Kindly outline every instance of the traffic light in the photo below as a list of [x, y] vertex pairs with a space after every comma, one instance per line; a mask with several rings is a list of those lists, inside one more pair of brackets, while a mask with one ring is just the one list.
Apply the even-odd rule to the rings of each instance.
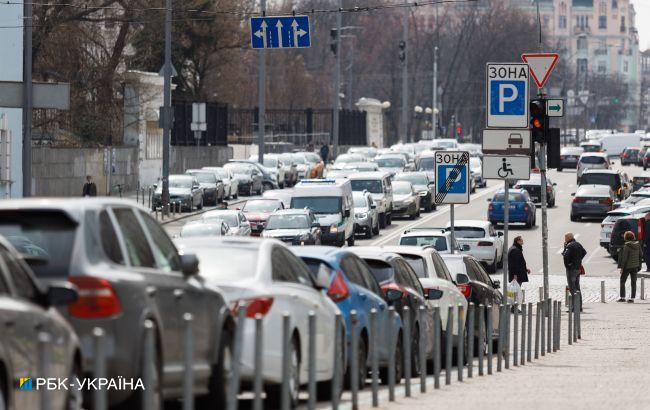
[[548, 127], [548, 119], [546, 115], [546, 101], [542, 99], [538, 99], [530, 101], [530, 124], [532, 132], [532, 138], [534, 142], [541, 143], [545, 143], [545, 131]]
[[402, 62], [404, 62], [406, 58], [406, 42], [402, 40], [402, 41], [399, 42], [399, 60]]
[[457, 137], [461, 137], [462, 135], [462, 127], [457, 125], [456, 130]]
[[337, 54], [338, 47], [337, 40], [337, 31], [339, 31], [335, 28], [332, 28], [330, 31], [331, 42], [330, 43], [330, 48], [332, 52], [336, 57]]

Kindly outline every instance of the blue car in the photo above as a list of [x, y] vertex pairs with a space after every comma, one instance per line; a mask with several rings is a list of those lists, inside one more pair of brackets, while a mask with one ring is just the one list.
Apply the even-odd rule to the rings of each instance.
[[[323, 264], [330, 271], [332, 280], [328, 293], [341, 311], [346, 324], [346, 335], [349, 352], [351, 341], [351, 326], [350, 314], [353, 309], [357, 312], [357, 325], [359, 345], [358, 351], [359, 363], [365, 363], [365, 366], [359, 366], [359, 388], [363, 388], [371, 366], [370, 347], [370, 319], [371, 309], [377, 309], [377, 335], [371, 338], [377, 343], [377, 347], [380, 375], [386, 375], [389, 362], [389, 354], [391, 347], [396, 347], [399, 343], [402, 325], [399, 315], [390, 318], [388, 312], [388, 304], [384, 297], [384, 293], [377, 283], [368, 266], [362, 259], [350, 252], [340, 248], [321, 246], [312, 246], [308, 247], [294, 247], [290, 249], [306, 263], [315, 276]], [[396, 373], [396, 383], [401, 379], [401, 375]], [[393, 337], [389, 339], [392, 325]], [[348, 371], [350, 364], [350, 355], [348, 355]], [[347, 371], [348, 383], [351, 372]]]
[[[509, 189], [509, 223], [524, 223], [528, 229], [536, 225], [536, 206], [525, 189]], [[499, 190], [492, 199], [487, 199], [490, 203], [488, 210], [488, 220], [494, 225], [504, 222], [504, 199], [505, 197], [504, 190]]]

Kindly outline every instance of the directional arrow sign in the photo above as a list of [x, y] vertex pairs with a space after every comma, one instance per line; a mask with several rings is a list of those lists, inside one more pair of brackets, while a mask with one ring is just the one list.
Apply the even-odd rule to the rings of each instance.
[[564, 117], [564, 100], [560, 99], [548, 99], [546, 109], [547, 116], [552, 117]]
[[310, 47], [311, 43], [310, 34], [310, 24], [308, 16], [284, 16], [282, 17], [259, 17], [251, 18], [250, 22], [251, 26], [251, 44], [253, 49], [303, 48]]
[[555, 53], [528, 53], [522, 55], [523, 61], [529, 65], [530, 71], [538, 87], [539, 88], [543, 88], [555, 66], [559, 58], [559, 54]]

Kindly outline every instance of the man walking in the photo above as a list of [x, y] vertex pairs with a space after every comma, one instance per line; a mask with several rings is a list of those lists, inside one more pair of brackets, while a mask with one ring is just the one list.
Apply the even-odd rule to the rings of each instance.
[[562, 253], [565, 267], [566, 269], [567, 281], [572, 298], [575, 298], [579, 294], [579, 303], [580, 309], [582, 312], [582, 297], [580, 291], [580, 285], [579, 280], [581, 271], [582, 261], [587, 252], [585, 250], [581, 244], [575, 240], [574, 234], [569, 232], [565, 234], [565, 239], [564, 248]]
[[643, 254], [646, 265], [646, 272], [650, 272], [650, 211], [645, 216], [644, 229], [643, 233], [647, 233], [643, 238]]
[[320, 154], [323, 161], [326, 166], [327, 164], [327, 163], [329, 155], [329, 147], [327, 143], [323, 144], [323, 145], [320, 150]]
[[93, 197], [97, 196], [97, 190], [96, 185], [92, 180], [92, 176], [88, 175], [86, 178], [86, 182], [83, 187], [82, 194], [83, 197]]
[[631, 297], [628, 301], [628, 303], [633, 303], [636, 296], [636, 288], [637, 274], [642, 266], [641, 248], [639, 242], [637, 241], [633, 232], [627, 231], [624, 235], [625, 243], [618, 256], [618, 266], [621, 275], [620, 282], [620, 298], [617, 302], [625, 302], [625, 286], [628, 276], [631, 278]]

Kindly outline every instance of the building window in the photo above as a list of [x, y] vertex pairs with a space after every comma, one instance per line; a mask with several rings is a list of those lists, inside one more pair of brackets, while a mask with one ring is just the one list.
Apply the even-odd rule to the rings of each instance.
[[548, 28], [550, 23], [550, 16], [545, 15], [543, 18], [543, 26], [544, 28]]
[[567, 9], [566, 4], [567, 3], [562, 2], [560, 5], [560, 11], [562, 14], [566, 14]]
[[623, 33], [626, 31], [625, 16], [621, 16], [621, 19], [620, 32]]
[[613, 9], [617, 9], [618, 5], [618, 4], [617, 0], [612, 0], [612, 7]]
[[629, 69], [629, 65], [628, 61], [624, 61], [623, 64], [623, 72], [626, 73], [627, 73]]
[[583, 50], [587, 48], [587, 39], [584, 37], [579, 37], [577, 40], [577, 49], [579, 50]]
[[606, 74], [607, 71], [606, 62], [602, 61], [599, 61], [597, 70], [599, 74]]
[[560, 16], [559, 17], [559, 28], [562, 29], [566, 29], [567, 25], [567, 20], [566, 16], [562, 16], [564, 15]]
[[601, 15], [603, 16], [599, 16], [599, 29], [606, 29], [607, 27], [607, 16], [605, 15]]
[[576, 26], [581, 29], [584, 29], [589, 27], [589, 18], [588, 16], [580, 15], [581, 16], [576, 16]]
[[588, 64], [587, 65], [588, 60], [583, 58], [579, 59], [577, 59], [577, 64], [578, 72], [582, 74], [586, 73]]

